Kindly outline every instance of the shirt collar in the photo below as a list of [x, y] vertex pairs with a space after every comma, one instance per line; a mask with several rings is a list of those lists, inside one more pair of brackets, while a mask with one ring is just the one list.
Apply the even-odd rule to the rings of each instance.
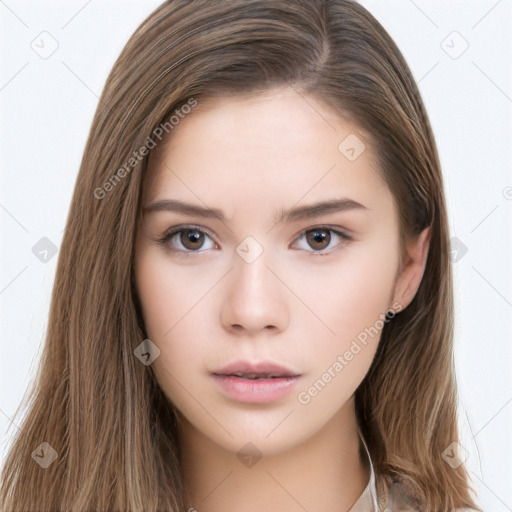
[[370, 454], [364, 438], [359, 429], [358, 430], [359, 436], [364, 447], [364, 450], [367, 456], [368, 463], [370, 470], [370, 476], [368, 484], [359, 498], [349, 511], [350, 512], [379, 512], [379, 509], [377, 493], [376, 477]]
[[[348, 512], [379, 512], [383, 511], [390, 512], [414, 512], [418, 510], [415, 506], [403, 487], [399, 482], [394, 481], [389, 485], [384, 482], [384, 478], [376, 475], [368, 448], [364, 438], [359, 428], [358, 432], [366, 454], [370, 471], [370, 476], [368, 484], [359, 498]], [[461, 509], [461, 512], [466, 509]]]

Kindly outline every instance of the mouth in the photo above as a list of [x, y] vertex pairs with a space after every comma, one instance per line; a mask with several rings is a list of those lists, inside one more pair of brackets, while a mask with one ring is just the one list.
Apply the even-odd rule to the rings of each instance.
[[298, 372], [279, 364], [269, 361], [264, 361], [252, 362], [240, 360], [229, 364], [218, 370], [211, 372], [215, 375], [224, 376], [231, 376], [253, 380], [260, 379], [295, 377], [301, 376]]
[[223, 394], [230, 400], [247, 403], [266, 403], [276, 401], [290, 393], [302, 375], [286, 367], [270, 362], [251, 363], [243, 361], [238, 361], [210, 374], [219, 386]]
[[214, 373], [213, 375], [224, 377], [235, 377], [243, 379], [252, 380], [277, 379], [298, 377], [299, 375], [278, 374], [258, 373], [252, 373], [246, 374], [239, 372], [235, 372], [230, 374], [218, 374]]

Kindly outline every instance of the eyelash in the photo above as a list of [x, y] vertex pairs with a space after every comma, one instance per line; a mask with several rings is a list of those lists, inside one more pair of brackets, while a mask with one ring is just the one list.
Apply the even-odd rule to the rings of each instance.
[[[215, 236], [207, 230], [194, 225], [181, 225], [173, 228], [167, 232], [160, 238], [156, 241], [163, 245], [168, 249], [183, 256], [189, 256], [206, 251], [204, 249], [194, 250], [196, 251], [185, 249], [176, 249], [171, 247], [169, 241], [176, 235], [181, 233], [186, 230], [197, 231], [208, 236], [216, 243]], [[327, 231], [333, 233], [341, 238], [343, 240], [334, 249], [317, 251], [312, 250], [305, 252], [310, 252], [315, 257], [322, 256], [326, 256], [337, 250], [338, 246], [343, 244], [343, 242], [348, 242], [352, 240], [352, 237], [343, 232], [328, 226], [323, 225], [319, 226], [315, 226], [302, 231], [297, 239], [299, 240], [306, 236], [306, 233], [317, 230], [320, 231]]]

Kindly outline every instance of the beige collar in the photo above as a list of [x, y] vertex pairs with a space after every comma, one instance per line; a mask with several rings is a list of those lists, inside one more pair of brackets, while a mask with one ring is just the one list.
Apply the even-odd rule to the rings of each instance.
[[368, 484], [359, 498], [348, 512], [417, 512], [418, 509], [414, 506], [413, 501], [409, 498], [402, 485], [397, 482], [387, 485], [383, 478], [376, 475], [368, 448], [364, 438], [360, 430], [358, 429], [359, 435], [362, 443], [365, 449], [370, 470], [370, 478]]
[[368, 484], [359, 498], [349, 511], [350, 512], [380, 512], [377, 496], [377, 489], [375, 473], [370, 455], [365, 441], [359, 429], [358, 430], [360, 439], [365, 449], [370, 470], [370, 478]]

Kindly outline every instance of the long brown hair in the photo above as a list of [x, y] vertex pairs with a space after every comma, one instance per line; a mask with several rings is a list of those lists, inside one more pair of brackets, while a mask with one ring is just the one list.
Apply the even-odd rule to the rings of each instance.
[[[367, 133], [379, 157], [379, 170], [396, 200], [400, 218], [402, 243], [431, 225], [430, 246], [424, 276], [413, 302], [385, 325], [373, 364], [356, 393], [356, 413], [378, 475], [402, 482], [424, 511], [448, 511], [465, 506], [477, 508], [471, 497], [465, 465], [452, 468], [442, 457], [443, 450], [458, 441], [456, 385], [452, 350], [453, 324], [452, 272], [449, 254], [449, 234], [441, 171], [436, 146], [424, 105], [406, 62], [386, 31], [366, 9], [350, 0], [168, 0], [158, 7], [138, 28], [124, 48], [108, 77], [92, 124], [75, 187], [58, 262], [43, 354], [21, 427], [14, 438], [3, 468], [0, 504], [3, 511], [184, 511], [185, 506], [176, 430], [177, 415], [156, 382], [150, 366], [143, 365], [133, 352], [146, 337], [133, 278], [134, 245], [141, 208], [140, 199], [150, 149], [165, 135], [172, 138], [172, 116], [182, 117], [203, 99], [213, 95], [256, 94], [277, 85], [291, 86], [301, 95], [311, 95], [345, 118], [351, 119]], [[56, 452], [56, 460], [45, 468], [36, 463], [35, 450], [47, 456], [49, 449], [45, 442]]]

